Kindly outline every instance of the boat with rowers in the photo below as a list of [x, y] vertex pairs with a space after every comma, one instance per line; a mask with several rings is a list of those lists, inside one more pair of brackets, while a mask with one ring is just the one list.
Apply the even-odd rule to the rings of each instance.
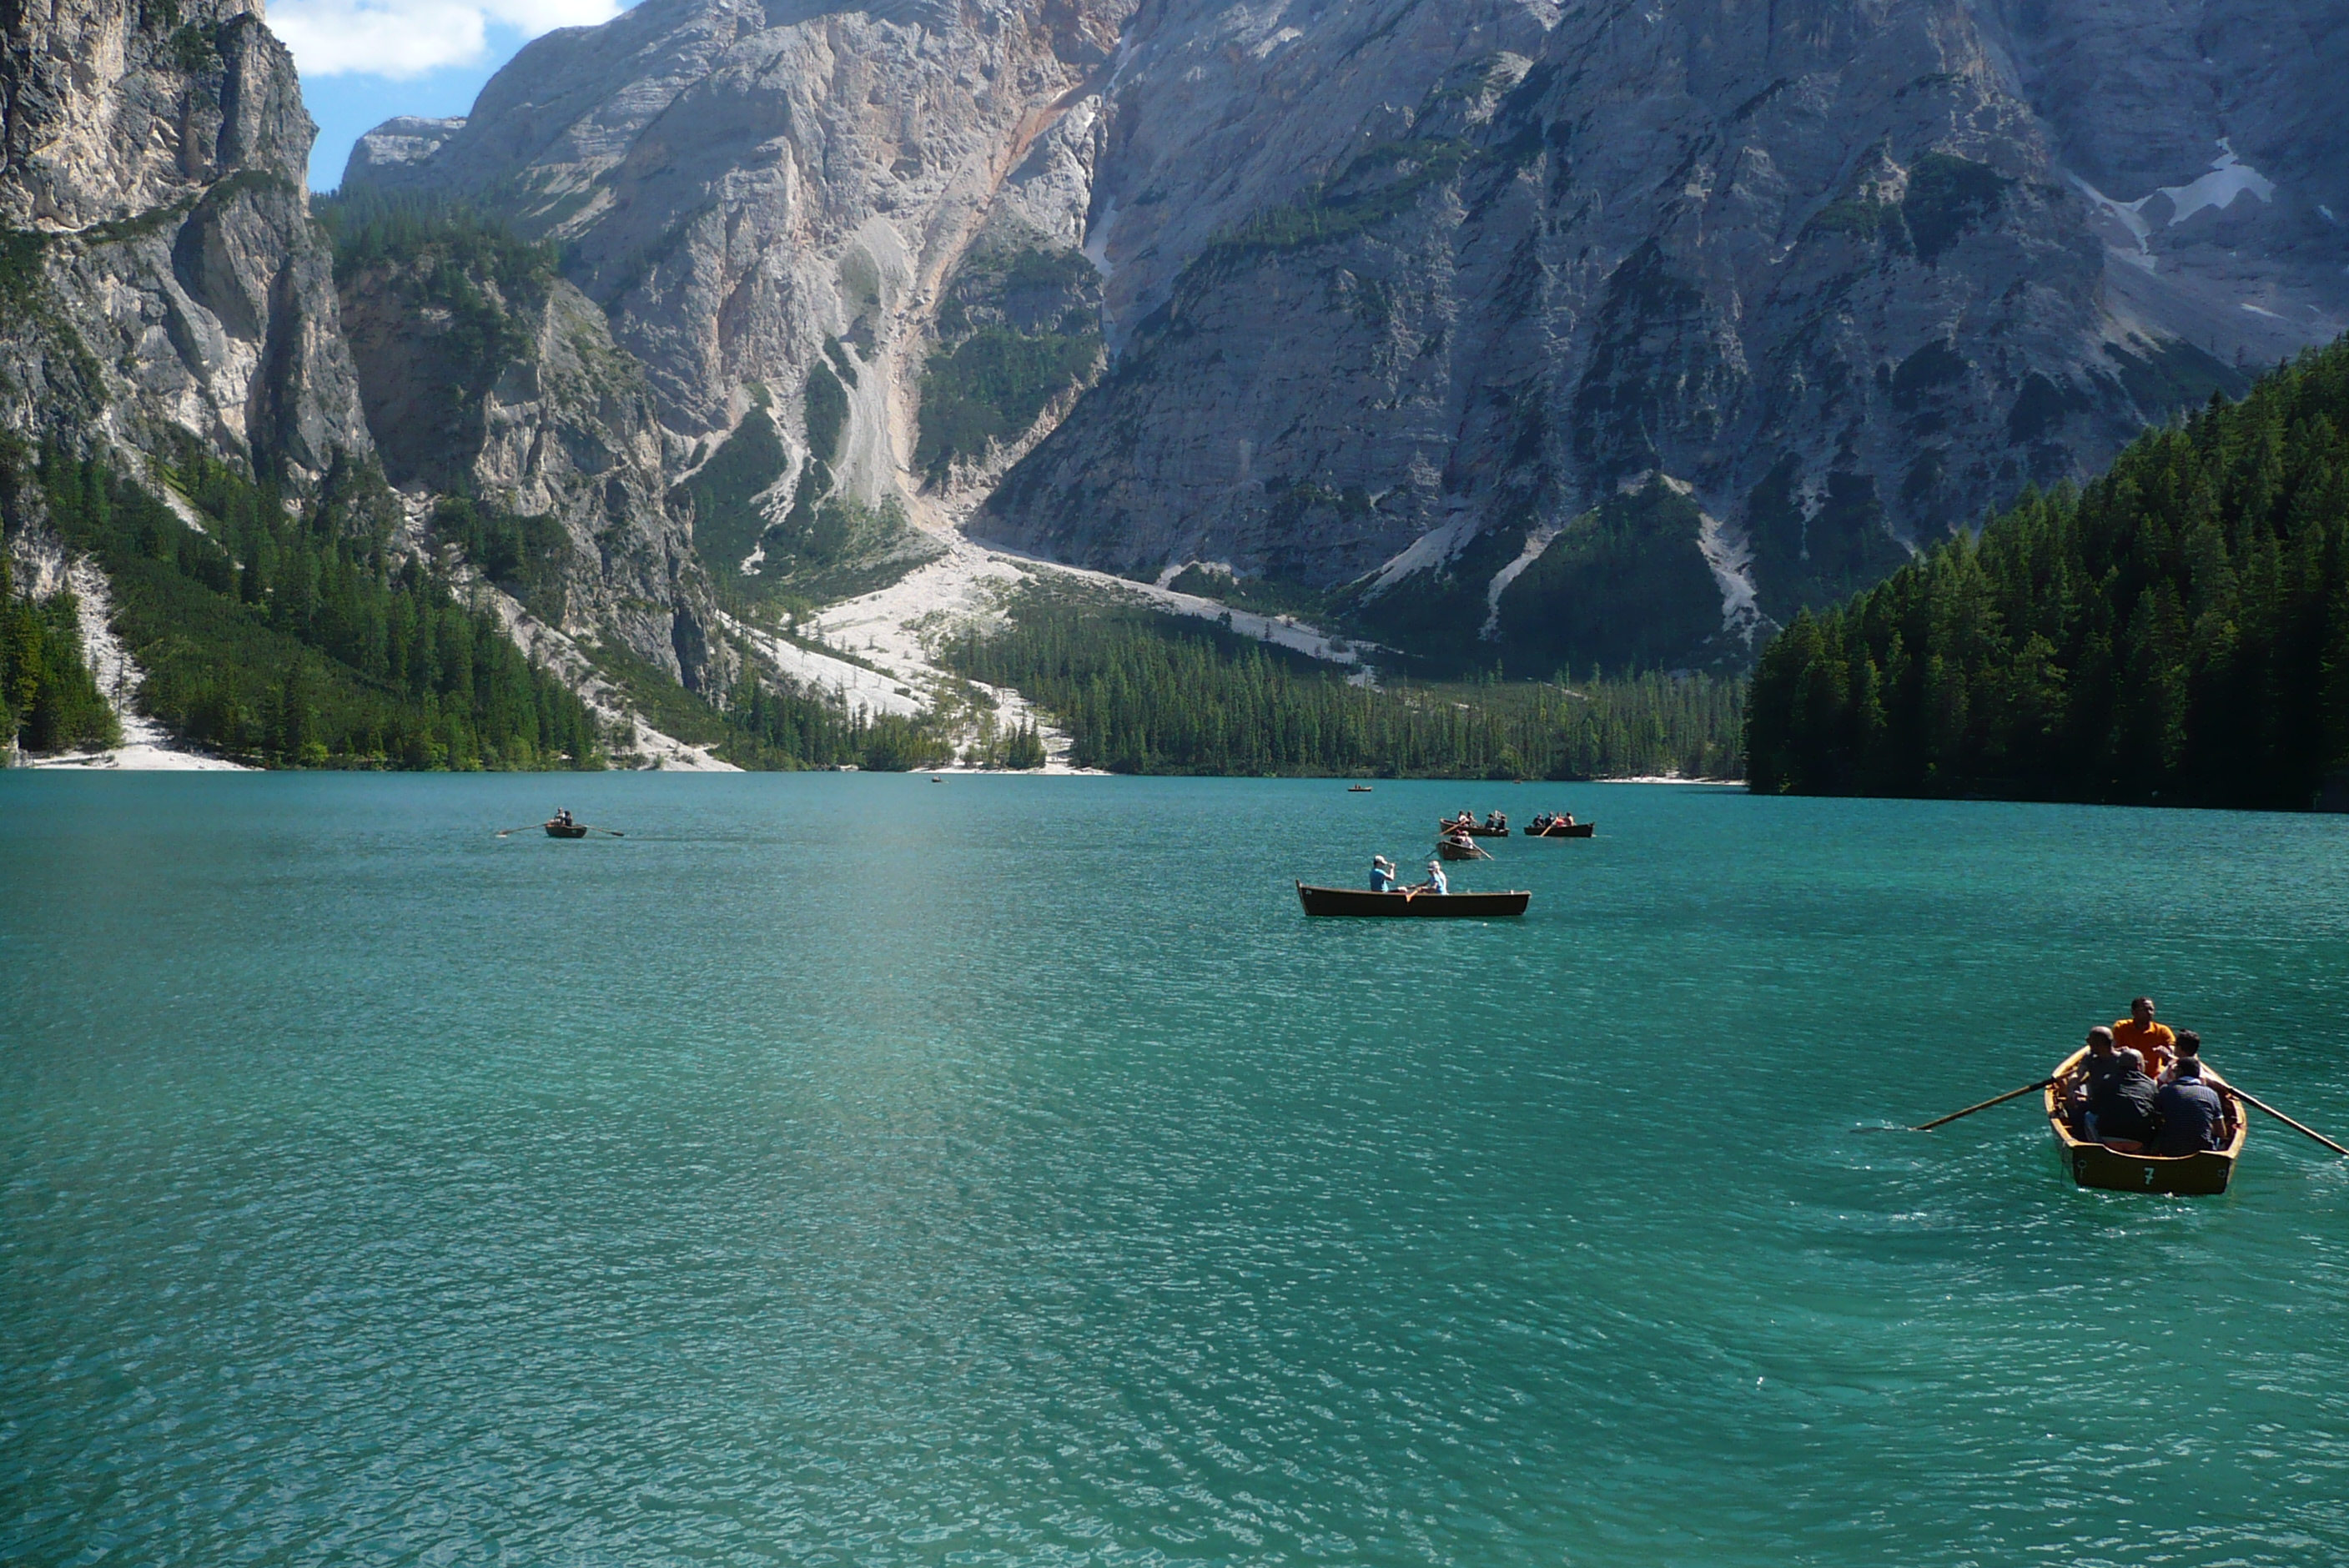
[[1544, 838], [1589, 838], [1595, 835], [1595, 824], [1591, 822], [1576, 822], [1569, 817], [1552, 819], [1541, 823], [1528, 825], [1522, 830], [1526, 836]]
[[1459, 833], [1473, 837], [1506, 837], [1510, 834], [1505, 820], [1496, 821], [1490, 820], [1481, 824], [1464, 816], [1452, 819], [1439, 819], [1438, 829], [1440, 834]]
[[2249, 1119], [2237, 1094], [2206, 1064], [2200, 1078], [2228, 1103], [2232, 1130], [2224, 1146], [2178, 1157], [2126, 1151], [2079, 1136], [2067, 1119], [2064, 1088], [2079, 1070], [2087, 1053], [2085, 1046], [2064, 1059], [2054, 1070], [2044, 1091], [2044, 1106], [2054, 1137], [2072, 1177], [2080, 1187], [2189, 1195], [2224, 1193], [2247, 1137]]
[[1530, 891], [1434, 893], [1410, 891], [1381, 892], [1314, 886], [1297, 882], [1296, 886], [1305, 913], [1309, 916], [1433, 917], [1509, 917], [1524, 915], [1530, 898]]

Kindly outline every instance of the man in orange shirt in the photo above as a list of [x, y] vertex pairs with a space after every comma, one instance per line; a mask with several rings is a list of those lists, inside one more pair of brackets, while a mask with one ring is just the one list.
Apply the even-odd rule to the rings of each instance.
[[2138, 1051], [2147, 1076], [2159, 1079], [2165, 1068], [2176, 1060], [2176, 1036], [2168, 1027], [2155, 1021], [2155, 1003], [2149, 996], [2138, 996], [2131, 1003], [2131, 1017], [2115, 1022], [2113, 1031], [2116, 1048], [2130, 1048]]

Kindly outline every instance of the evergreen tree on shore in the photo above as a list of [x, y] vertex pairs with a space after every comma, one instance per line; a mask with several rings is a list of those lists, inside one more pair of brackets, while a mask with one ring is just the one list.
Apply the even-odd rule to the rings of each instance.
[[26, 751], [46, 752], [110, 746], [119, 742], [119, 727], [93, 678], [82, 654], [77, 598], [64, 592], [41, 600], [16, 594], [7, 552], [0, 548], [0, 742], [11, 738]]
[[[1091, 603], [1068, 603], [1038, 591], [1013, 605], [1009, 625], [991, 636], [972, 633], [945, 651], [945, 661], [973, 680], [1015, 687], [1051, 714], [1071, 737], [1073, 764], [1125, 773], [1584, 779], [1637, 774], [1733, 777], [1738, 766], [1743, 682], [1658, 674], [1619, 678], [1505, 683], [1495, 676], [1442, 686], [1352, 685], [1321, 663], [1195, 619]], [[1022, 754], [1041, 764], [1040, 741]]]
[[34, 459], [19, 447], [0, 448], [0, 498], [12, 529], [30, 523], [35, 496], [47, 526], [104, 569], [115, 595], [113, 624], [145, 673], [140, 706], [181, 737], [231, 756], [268, 765], [464, 769], [601, 767], [601, 739], [595, 719], [574, 694], [523, 657], [492, 614], [460, 602], [435, 569], [390, 547], [397, 512], [378, 474], [339, 461], [315, 501], [292, 507], [268, 481], [249, 480], [189, 445], [166, 475], [200, 526], [106, 462], [50, 447]]
[[2328, 777], [2349, 765], [2349, 338], [2271, 372], [2238, 405], [2212, 404], [2181, 427], [2147, 433], [2085, 490], [2028, 495], [1976, 535], [1950, 540], [1835, 611], [1797, 616], [1762, 653], [1747, 709], [1749, 776], [1756, 791], [1817, 794], [1953, 795], [2304, 810]]

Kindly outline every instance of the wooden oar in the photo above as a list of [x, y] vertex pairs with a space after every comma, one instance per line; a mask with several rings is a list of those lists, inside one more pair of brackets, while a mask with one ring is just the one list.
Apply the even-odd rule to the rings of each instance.
[[2230, 1084], [2226, 1088], [2226, 1092], [2250, 1104], [2339, 1154], [2349, 1157], [2349, 1150], [2271, 1107], [2253, 1096]]
[[499, 830], [494, 836], [502, 838], [518, 832], [525, 832], [540, 826], [540, 824], [533, 824], [521, 827]]
[[604, 833], [616, 837], [626, 837], [625, 833], [619, 830], [607, 830], [597, 827], [590, 827], [589, 831]]
[[2018, 1097], [2048, 1088], [2056, 1080], [2051, 1078], [2029, 1084], [1909, 1130], [1917, 1131], [1925, 1131]]

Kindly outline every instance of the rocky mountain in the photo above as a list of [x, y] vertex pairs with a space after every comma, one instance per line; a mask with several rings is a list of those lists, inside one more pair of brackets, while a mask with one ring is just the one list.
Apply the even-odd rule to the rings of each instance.
[[350, 359], [340, 335], [328, 246], [310, 225], [303, 174], [315, 129], [304, 108], [292, 60], [247, 0], [52, 0], [7, 7], [0, 83], [5, 100], [5, 158], [0, 158], [0, 428], [22, 438], [102, 439], [127, 450], [154, 452], [182, 430], [261, 470], [314, 483], [339, 451], [365, 454], [371, 448]]
[[[335, 239], [314, 214], [304, 182], [313, 134], [290, 56], [244, 0], [54, 0], [7, 9], [0, 68], [6, 130], [0, 181], [0, 418], [11, 542], [30, 562], [57, 544], [25, 535], [43, 516], [31, 470], [36, 452], [56, 449], [100, 459], [170, 500], [188, 527], [203, 531], [190, 466], [219, 460], [298, 504], [319, 503], [331, 476], [383, 469], [405, 492], [414, 525], [390, 545], [528, 600], [505, 605], [508, 619], [552, 634], [590, 697], [604, 690], [574, 647], [600, 643], [697, 690], [724, 690], [740, 660], [709, 633], [715, 605], [668, 489], [688, 449], [658, 423], [642, 366], [614, 346], [605, 316], [534, 252], [517, 272], [512, 241], [409, 212], [402, 233], [338, 275]], [[347, 542], [365, 552], [383, 546], [368, 525]], [[322, 515], [378, 515], [333, 501]]]
[[659, 422], [642, 366], [614, 345], [604, 314], [556, 272], [553, 253], [464, 215], [336, 210], [338, 300], [368, 422], [388, 480], [409, 493], [443, 498], [431, 511], [433, 531], [553, 625], [580, 636], [608, 637], [698, 692], [730, 686], [740, 663], [708, 635], [713, 597], [693, 554], [689, 515], [670, 504], [668, 474], [688, 453]]
[[[1643, 5], [1544, 0], [659, 0], [524, 48], [463, 119], [397, 119], [361, 140], [336, 200], [314, 211], [301, 182], [312, 132], [290, 60], [249, 0], [28, 0], [0, 12], [0, 485], [13, 531], [39, 526], [41, 487], [70, 482], [74, 525], [119, 560], [171, 562], [118, 618], [166, 628], [177, 593], [230, 606], [238, 655], [204, 721], [292, 758], [326, 744], [297, 710], [328, 689], [350, 755], [473, 756], [490, 732], [434, 729], [463, 668], [374, 646], [361, 626], [438, 618], [449, 594], [558, 668], [593, 703], [740, 700], [746, 669], [870, 674], [895, 723], [922, 682], [793, 640], [818, 606], [921, 573], [968, 598], [1002, 577], [955, 532], [1156, 583], [1183, 608], [1296, 613], [1436, 661], [1528, 673], [1745, 660], [1756, 629], [1859, 586], [2023, 489], [2094, 473], [2131, 434], [2349, 325], [2349, 141], [2326, 91], [2349, 77], [2349, 16], [2323, 0], [1654, 0]], [[576, 754], [574, 714], [535, 687], [533, 722], [473, 696], [508, 755]], [[908, 646], [942, 599], [912, 589], [883, 595]], [[181, 649], [171, 679], [189, 704], [203, 661]], [[813, 729], [769, 713], [756, 745]], [[366, 716], [395, 674], [409, 706]]]
[[1535, 666], [1742, 655], [1754, 627], [1859, 585], [2021, 488], [2092, 473], [2137, 429], [2349, 323], [2341, 214], [2349, 212], [2349, 159], [2324, 87], [2349, 78], [2349, 23], [2322, 0], [2117, 0], [1558, 4], [1547, 0], [978, 0], [843, 6], [812, 0], [651, 0], [608, 25], [542, 38], [496, 77], [465, 121], [392, 121], [354, 152], [346, 189], [465, 195], [563, 246], [565, 274], [605, 312], [673, 430], [716, 439], [771, 397], [776, 438], [760, 504], [777, 515], [809, 486], [1069, 561], [1323, 608], [1392, 643]]

